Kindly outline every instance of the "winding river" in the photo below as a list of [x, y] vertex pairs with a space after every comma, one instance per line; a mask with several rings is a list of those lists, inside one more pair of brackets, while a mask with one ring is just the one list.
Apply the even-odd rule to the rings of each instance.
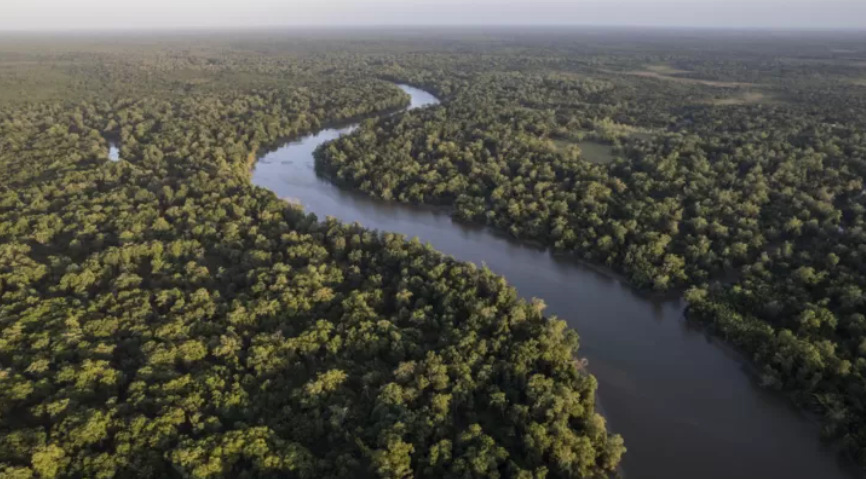
[[[456, 223], [444, 212], [375, 200], [355, 192], [340, 189], [315, 174], [313, 152], [320, 145], [355, 130], [356, 125], [339, 129], [328, 129], [287, 144], [261, 158], [253, 171], [253, 182], [276, 193], [280, 197], [300, 202], [306, 210], [321, 217], [332, 216], [346, 222], [358, 222], [369, 228], [416, 236], [455, 258], [485, 265], [505, 277], [525, 298], [542, 297], [548, 306], [547, 313], [564, 319], [581, 334], [581, 355], [589, 359], [589, 368], [599, 381], [600, 405], [613, 431], [623, 434], [628, 450], [622, 463], [626, 479], [741, 479], [754, 478], [817, 479], [847, 478], [854, 475], [836, 460], [833, 451], [819, 444], [817, 425], [796, 411], [784, 398], [760, 388], [745, 371], [742, 359], [685, 322], [682, 301], [650, 300], [615, 279], [572, 261], [554, 257], [546, 251], [505, 239], [484, 228]], [[413, 98], [409, 110], [437, 104], [438, 100], [427, 92], [404, 85], [398, 85]]]

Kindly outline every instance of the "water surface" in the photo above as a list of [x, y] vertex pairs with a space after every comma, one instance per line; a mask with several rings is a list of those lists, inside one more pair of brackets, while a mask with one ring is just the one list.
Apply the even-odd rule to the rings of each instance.
[[[484, 228], [456, 224], [446, 213], [381, 201], [338, 188], [315, 174], [312, 154], [317, 146], [352, 131], [354, 127], [329, 129], [288, 144], [260, 159], [253, 172], [253, 183], [274, 191], [278, 196], [300, 202], [307, 211], [380, 230], [397, 232], [429, 242], [436, 248], [459, 259], [486, 265], [506, 278], [525, 298], [540, 297], [548, 304], [547, 312], [564, 319], [581, 334], [581, 355], [588, 358], [591, 372], [598, 378], [601, 407], [613, 430], [623, 435], [628, 449], [623, 463], [626, 479], [817, 479], [852, 477], [837, 462], [833, 453], [819, 444], [817, 426], [799, 414], [781, 396], [762, 389], [745, 373], [741, 359], [683, 321], [683, 302], [646, 299], [619, 281], [572, 261], [555, 258], [546, 251], [510, 241]], [[412, 109], [438, 103], [431, 94], [400, 84], [412, 97]]]
[[109, 146], [108, 155], [109, 161], [116, 162], [120, 160], [120, 153], [119, 146], [113, 142], [109, 142]]

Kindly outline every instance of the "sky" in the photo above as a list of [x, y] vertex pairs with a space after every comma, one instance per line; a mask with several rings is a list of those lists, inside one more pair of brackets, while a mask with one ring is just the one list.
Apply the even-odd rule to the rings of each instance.
[[88, 30], [208, 28], [232, 28], [301, 26], [526, 25], [557, 25], [726, 28], [821, 29], [866, 29], [866, 0], [353, 0], [0, 0], [0, 32], [28, 30]]

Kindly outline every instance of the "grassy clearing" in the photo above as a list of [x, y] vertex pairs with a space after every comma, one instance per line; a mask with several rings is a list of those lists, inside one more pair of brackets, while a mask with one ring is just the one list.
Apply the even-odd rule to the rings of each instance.
[[719, 106], [754, 105], [752, 104], [766, 103], [773, 100], [771, 97], [764, 93], [755, 91], [748, 91], [738, 95], [726, 98], [715, 99], [710, 101], [710, 105]]
[[586, 140], [578, 143], [577, 145], [581, 151], [581, 158], [595, 164], [610, 164], [615, 158], [613, 151], [613, 146], [595, 141]]
[[657, 79], [676, 82], [686, 84], [692, 84], [723, 88], [738, 88], [755, 86], [756, 84], [739, 82], [730, 82], [710, 80], [706, 80], [679, 76], [674, 76], [693, 72], [677, 69], [667, 65], [649, 65], [643, 70], [620, 71], [602, 70], [606, 72], [640, 77]]
[[691, 73], [689, 70], [678, 69], [666, 64], [658, 64], [654, 65], [647, 65], [645, 71], [655, 73], [662, 75], [668, 76], [680, 74]]
[[614, 144], [606, 140], [598, 139], [600, 134], [602, 138], [610, 137], [617, 138], [616, 142], [622, 142], [629, 139], [644, 140], [652, 140], [659, 132], [624, 124], [616, 124], [611, 122], [607, 124], [598, 125], [596, 130], [582, 130], [550, 138], [550, 143], [555, 151], [562, 153], [573, 152], [577, 149], [581, 158], [595, 164], [610, 164], [616, 157], [614, 150]]
[[[646, 66], [644, 70], [636, 70], [617, 73], [635, 76], [671, 81], [686, 84], [700, 85], [719, 88], [750, 88], [757, 85], [750, 83], [707, 80], [678, 76], [675, 75], [693, 73], [689, 71], [675, 68], [669, 65], [660, 64]], [[766, 94], [758, 91], [746, 91], [729, 97], [712, 100], [707, 103], [717, 106], [747, 105], [765, 103], [772, 99]]]
[[554, 139], [552, 142], [554, 150], [561, 152], [568, 152], [572, 151], [576, 148], [578, 149], [580, 158], [594, 164], [610, 164], [615, 158], [612, 145], [607, 144], [591, 140], [583, 140], [579, 141], [571, 139]]
[[713, 87], [724, 88], [731, 88], [750, 87], [755, 85], [751, 83], [735, 82], [728, 82], [708, 80], [699, 79], [664, 75], [653, 71], [645, 70], [639, 71], [629, 71], [624, 73], [629, 75], [650, 78], [666, 80], [671, 81], [688, 84], [696, 84]]

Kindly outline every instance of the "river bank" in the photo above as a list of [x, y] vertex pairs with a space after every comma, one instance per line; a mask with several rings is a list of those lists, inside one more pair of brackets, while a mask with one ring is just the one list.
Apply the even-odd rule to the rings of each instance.
[[[839, 465], [831, 448], [821, 445], [816, 425], [793, 409], [784, 397], [761, 388], [719, 341], [708, 339], [706, 332], [684, 321], [684, 302], [678, 298], [649, 298], [641, 295], [622, 280], [574, 260], [555, 256], [544, 248], [534, 248], [495, 233], [482, 226], [462, 224], [453, 220], [450, 212], [376, 200], [355, 191], [345, 190], [316, 174], [313, 153], [321, 145], [353, 130], [348, 128], [327, 129], [288, 144], [261, 158], [252, 173], [252, 182], [281, 196], [298, 199], [307, 211], [320, 217], [331, 216], [345, 222], [358, 222], [369, 228], [417, 237], [457, 259], [485, 265], [508, 280], [524, 298], [544, 298], [548, 313], [563, 318], [582, 335], [579, 356], [588, 358], [591, 371], [597, 379], [604, 412], [613, 430], [624, 436], [628, 450], [623, 463], [626, 478], [706, 478], [710, 479], [783, 477], [807, 479], [851, 477]], [[413, 107], [435, 104], [435, 98], [423, 91], [402, 86], [413, 98]]]

